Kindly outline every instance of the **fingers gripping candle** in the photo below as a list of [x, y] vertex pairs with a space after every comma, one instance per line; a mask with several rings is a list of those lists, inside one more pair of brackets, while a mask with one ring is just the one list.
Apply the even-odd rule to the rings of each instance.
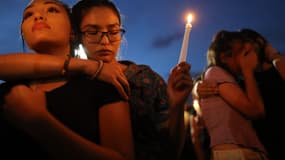
[[185, 28], [184, 36], [181, 50], [178, 63], [185, 62], [187, 57], [188, 46], [189, 40], [190, 32], [192, 28], [192, 23], [191, 25], [192, 18], [192, 14], [189, 14], [187, 18], [187, 22]]

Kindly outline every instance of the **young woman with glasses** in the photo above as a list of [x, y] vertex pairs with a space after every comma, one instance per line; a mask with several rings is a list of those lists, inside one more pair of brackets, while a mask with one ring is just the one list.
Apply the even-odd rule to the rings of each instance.
[[[77, 42], [82, 43], [89, 59], [95, 60], [92, 67], [90, 64], [84, 65], [88, 61], [71, 58], [65, 73], [69, 76], [75, 73], [83, 73], [91, 78], [107, 81], [118, 86], [120, 93], [128, 93], [130, 86], [131, 92], [128, 98], [130, 103], [136, 154], [136, 159], [162, 159], [163, 157], [169, 159], [174, 159], [179, 156], [184, 143], [184, 105], [192, 88], [192, 79], [189, 73], [190, 69], [190, 65], [186, 63], [181, 63], [173, 69], [170, 75], [167, 86], [162, 78], [148, 66], [144, 65], [138, 65], [130, 61], [117, 61], [116, 58], [122, 41], [122, 37], [125, 31], [120, 27], [122, 26], [119, 12], [115, 5], [111, 1], [105, 0], [81, 0], [73, 8], [72, 12], [73, 16], [74, 31], [76, 35]], [[26, 66], [21, 69], [21, 74], [27, 78], [41, 76], [48, 76], [61, 75], [63, 66], [64, 59], [60, 59], [53, 57], [37, 57], [39, 64], [28, 64], [18, 57], [27, 55], [18, 55], [17, 62], [13, 61], [10, 55], [5, 55], [11, 64], [19, 65], [19, 61]], [[19, 72], [6, 72], [2, 75], [0, 70], [0, 77], [11, 78], [19, 78]], [[104, 68], [99, 72], [97, 72], [100, 62], [104, 62]], [[0, 66], [7, 66], [7, 63], [0, 63]], [[125, 76], [127, 77], [129, 83], [125, 83]], [[111, 71], [116, 72], [113, 75]]]
[[119, 63], [127, 78], [130, 86], [130, 102], [132, 118], [132, 124], [134, 136], [135, 154], [137, 160], [154, 159], [176, 159], [184, 142], [184, 120], [183, 116], [184, 112], [184, 105], [189, 94], [192, 88], [192, 80], [189, 73], [190, 67], [188, 64], [184, 63], [175, 68], [170, 76], [168, 86], [167, 86], [162, 78], [148, 66], [136, 64], [130, 61], [118, 61], [117, 59], [119, 48], [122, 42], [121, 37], [125, 31], [122, 27], [120, 14], [115, 4], [108, 0], [82, 0], [73, 6], [72, 10], [75, 32], [77, 36], [78, 42], [83, 44], [86, 54], [89, 59], [101, 60], [107, 63]]
[[[35, 79], [16, 81], [8, 81], [1, 85], [0, 94], [2, 99], [0, 121], [0, 126], [1, 156], [10, 159], [18, 159], [19, 157], [30, 159], [72, 159], [77, 160], [84, 159], [89, 160], [93, 159], [116, 160], [122, 159], [133, 160], [134, 156], [133, 142], [129, 104], [121, 98], [112, 85], [83, 76], [69, 77], [61, 76], [59, 77], [51, 77], [43, 79]], [[24, 10], [21, 28], [22, 34], [29, 48], [40, 54], [48, 56], [53, 55], [55, 59], [63, 59], [60, 66], [62, 74], [66, 74], [71, 67], [70, 56], [71, 48], [70, 44], [72, 29], [71, 25], [69, 8], [61, 2], [57, 0], [33, 0]], [[29, 60], [33, 64], [40, 68], [43, 62]], [[13, 67], [21, 70], [22, 66], [18, 65]], [[49, 62], [57, 64], [54, 60]], [[7, 93], [2, 92], [5, 88]], [[8, 67], [3, 70], [9, 70]]]

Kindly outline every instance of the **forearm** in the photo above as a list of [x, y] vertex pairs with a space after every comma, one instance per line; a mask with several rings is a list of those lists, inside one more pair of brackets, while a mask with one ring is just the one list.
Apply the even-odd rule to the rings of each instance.
[[[35, 54], [20, 53], [18, 54], [14, 54], [0, 55], [0, 68], [4, 68], [0, 70], [0, 79], [5, 80], [29, 79], [40, 78], [44, 78], [58, 76], [62, 76], [63, 72], [64, 66], [66, 59], [65, 57], [51, 56], [53, 55]], [[68, 64], [68, 74], [74, 74], [81, 73], [89, 75], [93, 74], [94, 70], [96, 70], [98, 66], [98, 61], [83, 60], [79, 59], [71, 58]], [[86, 67], [89, 65], [94, 67]]]
[[21, 53], [19, 54], [14, 54], [0, 55], [0, 68], [2, 68], [0, 71], [0, 79], [6, 80], [21, 79], [38, 78], [52, 76], [56, 75], [60, 75], [64, 60], [58, 57], [52, 56], [33, 54]]
[[206, 160], [205, 154], [206, 156], [206, 151], [204, 149], [203, 143], [205, 143], [204, 140], [201, 139], [202, 134], [205, 134], [202, 128], [202, 117], [199, 117], [199, 115], [194, 115], [190, 114], [190, 130], [191, 140], [196, 157], [197, 160]]
[[72, 160], [85, 159], [116, 160], [122, 160], [125, 158], [117, 152], [109, 148], [104, 147], [96, 144], [80, 136], [68, 128], [67, 128], [51, 115], [48, 115], [45, 119], [39, 120], [34, 128], [29, 132], [31, 136], [35, 138], [46, 150], [53, 159], [68, 159]]
[[265, 113], [263, 101], [258, 88], [257, 85], [257, 83], [254, 77], [253, 73], [249, 72], [245, 73], [244, 72], [244, 77], [246, 89], [246, 93], [248, 100], [250, 103], [250, 107], [252, 107], [253, 108], [249, 108], [250, 113], [251, 117], [256, 118], [264, 116]]
[[177, 107], [179, 106], [170, 107], [169, 112], [169, 122], [168, 120], [169, 133], [171, 144], [173, 144], [173, 149], [174, 149], [176, 153], [175, 157], [178, 158], [180, 157], [184, 144], [185, 140], [186, 133], [185, 129], [184, 120], [184, 105], [180, 105], [182, 106]]
[[[205, 157], [206, 153], [204, 150], [201, 140], [196, 140], [196, 142], [193, 142], [193, 144], [194, 151], [196, 155], [196, 159], [199, 160], [206, 160], [206, 155]], [[193, 139], [191, 140], [193, 141]]]

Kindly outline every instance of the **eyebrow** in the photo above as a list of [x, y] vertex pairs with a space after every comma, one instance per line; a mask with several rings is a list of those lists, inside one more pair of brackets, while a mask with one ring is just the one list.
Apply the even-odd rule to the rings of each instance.
[[[98, 29], [102, 28], [102, 26], [95, 24], [88, 24], [84, 26], [81, 28], [83, 30], [87, 28], [93, 28], [97, 29], [100, 28]], [[118, 26], [119, 27], [121, 26], [117, 23], [113, 23], [115, 24], [111, 24], [107, 25], [107, 28], [112, 28]]]

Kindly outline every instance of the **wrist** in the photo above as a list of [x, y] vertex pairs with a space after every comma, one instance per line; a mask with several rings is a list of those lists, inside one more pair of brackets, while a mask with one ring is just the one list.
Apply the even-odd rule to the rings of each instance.
[[96, 61], [97, 63], [97, 68], [95, 72], [91, 75], [90, 79], [93, 79], [97, 78], [103, 68], [104, 64], [105, 63], [101, 60]]
[[269, 60], [271, 62], [272, 62], [276, 59], [281, 57], [281, 56], [280, 52], [276, 52], [271, 54], [272, 55]]
[[75, 75], [77, 74], [81, 74], [88, 75], [88, 73], [92, 72], [88, 70], [88, 68], [89, 64], [87, 60], [80, 59], [76, 58], [71, 58], [70, 60], [69, 67], [68, 72], [69, 70], [69, 74]]
[[79, 67], [80, 73], [82, 73], [86, 76], [91, 77], [94, 73], [98, 66], [98, 62], [93, 60], [81, 60], [80, 62], [81, 66], [80, 64], [81, 67]]
[[183, 108], [187, 107], [185, 105], [187, 104], [183, 103], [174, 103], [170, 101], [169, 102], [169, 112], [171, 112], [171, 114], [182, 114], [183, 113], [184, 115], [184, 111], [185, 109]]
[[274, 67], [275, 65], [275, 68], [279, 60], [280, 61], [282, 57], [282, 56], [280, 53], [278, 56], [276, 56], [273, 60], [272, 58], [272, 63]]
[[67, 55], [66, 59], [64, 61], [63, 66], [61, 72], [62, 76], [66, 77], [68, 74], [69, 70], [69, 66], [71, 58], [71, 55]]
[[96, 72], [100, 71], [97, 69], [100, 69], [100, 65], [102, 65], [100, 61], [94, 60], [82, 60], [82, 64], [81, 62], [82, 66], [82, 70], [81, 70], [84, 74], [85, 75], [91, 79], [97, 78], [96, 77], [98, 73]]
[[253, 76], [254, 74], [254, 69], [247, 68], [243, 68], [245, 69], [242, 69], [242, 73], [243, 77], [249, 76]]

